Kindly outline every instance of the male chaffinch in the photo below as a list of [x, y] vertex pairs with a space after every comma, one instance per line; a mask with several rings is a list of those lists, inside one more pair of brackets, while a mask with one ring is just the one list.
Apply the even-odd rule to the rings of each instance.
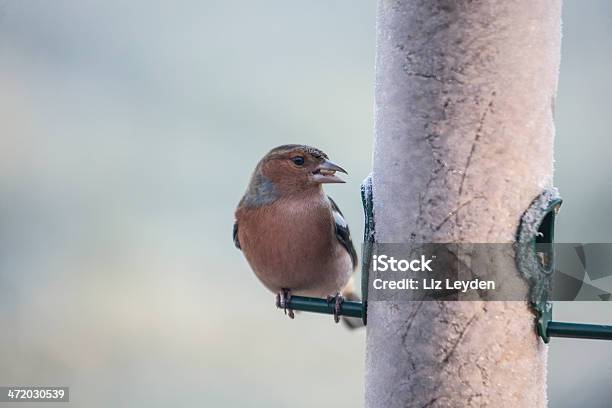
[[[345, 183], [334, 173], [347, 171], [330, 161], [325, 153], [313, 147], [292, 144], [276, 147], [263, 157], [255, 168], [246, 192], [236, 209], [233, 236], [235, 246], [242, 251], [259, 280], [271, 291], [277, 294], [277, 307], [283, 307], [290, 318], [294, 318], [294, 312], [286, 307], [291, 294], [307, 296], [324, 297], [335, 303], [334, 321], [339, 322], [338, 314], [343, 298], [358, 299], [352, 291], [352, 274], [357, 264], [357, 255], [352, 242], [348, 226], [336, 203], [323, 192], [322, 183]], [[350, 327], [355, 326], [350, 320], [344, 319]]]

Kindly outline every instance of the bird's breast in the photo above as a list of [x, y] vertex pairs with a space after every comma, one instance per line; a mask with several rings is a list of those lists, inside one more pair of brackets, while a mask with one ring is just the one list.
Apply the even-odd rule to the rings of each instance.
[[302, 199], [298, 200], [278, 200], [272, 204], [252, 209], [245, 209], [236, 213], [239, 226], [239, 238], [241, 246], [247, 260], [257, 276], [267, 288], [275, 292], [283, 288], [291, 289], [293, 293], [326, 296], [339, 290], [349, 278], [351, 271], [350, 257], [337, 241], [333, 217], [329, 203], [326, 199]]

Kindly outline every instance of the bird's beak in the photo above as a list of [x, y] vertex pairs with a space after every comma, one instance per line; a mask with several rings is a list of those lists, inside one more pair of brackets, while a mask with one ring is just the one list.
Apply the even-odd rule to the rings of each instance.
[[324, 160], [323, 162], [319, 164], [313, 173], [313, 180], [319, 183], [344, 183], [346, 182], [334, 174], [337, 172], [348, 174], [343, 168], [332, 162], [328, 160]]

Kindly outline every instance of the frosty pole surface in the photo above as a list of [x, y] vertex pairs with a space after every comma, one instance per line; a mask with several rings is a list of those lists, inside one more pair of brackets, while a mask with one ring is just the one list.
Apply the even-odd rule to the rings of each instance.
[[[560, 55], [560, 1], [378, 1], [375, 101], [375, 145], [373, 169], [373, 194], [376, 243], [436, 242], [513, 243], [521, 216], [536, 196], [552, 185], [554, 128], [553, 113]], [[546, 407], [546, 347], [534, 331], [534, 316], [526, 302], [376, 302], [368, 305], [365, 399], [368, 408], [471, 406], [520, 407]]]

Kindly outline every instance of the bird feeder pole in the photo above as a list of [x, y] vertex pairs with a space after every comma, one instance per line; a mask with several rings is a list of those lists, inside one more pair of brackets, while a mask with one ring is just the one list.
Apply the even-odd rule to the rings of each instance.
[[[534, 198], [552, 185], [554, 128], [553, 113], [560, 56], [561, 20], [561, 0], [537, 0], [470, 2], [456, 1], [378, 0], [375, 102], [375, 135], [373, 168], [374, 238], [377, 243], [439, 242], [513, 243], [521, 217]], [[534, 330], [534, 314], [526, 302], [437, 302], [407, 302], [373, 301], [368, 304], [365, 398], [367, 407], [546, 407], [546, 347]]]

